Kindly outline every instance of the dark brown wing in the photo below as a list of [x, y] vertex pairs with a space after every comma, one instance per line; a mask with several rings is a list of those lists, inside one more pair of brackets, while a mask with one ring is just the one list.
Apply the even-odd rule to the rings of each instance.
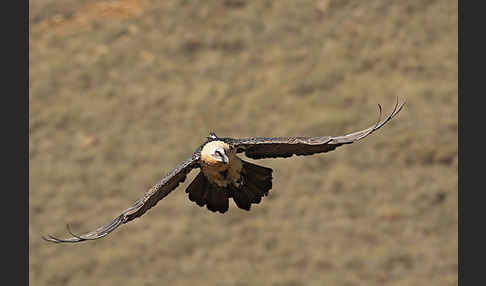
[[331, 151], [340, 145], [352, 143], [364, 138], [380, 128], [400, 112], [405, 102], [399, 105], [398, 98], [396, 104], [390, 115], [384, 120], [380, 122], [381, 118], [381, 106], [378, 104], [380, 116], [376, 124], [364, 130], [352, 133], [347, 135], [334, 137], [329, 136], [309, 137], [275, 137], [271, 138], [263, 137], [257, 137], [241, 139], [225, 138], [221, 139], [237, 148], [237, 152], [244, 152], [247, 157], [254, 159], [286, 157], [290, 157], [293, 155], [309, 155]]
[[187, 174], [194, 168], [199, 166], [198, 161], [200, 157], [200, 152], [195, 152], [190, 158], [180, 164], [164, 177], [160, 182], [156, 184], [144, 194], [144, 196], [134, 203], [134, 205], [129, 208], [109, 223], [98, 228], [94, 231], [79, 235], [72, 233], [68, 225], [68, 231], [73, 237], [66, 239], [60, 239], [50, 235], [47, 237], [42, 237], [48, 241], [58, 243], [64, 242], [68, 243], [72, 243], [102, 238], [114, 230], [122, 224], [126, 223], [144, 214], [148, 210], [157, 204], [157, 202], [165, 197], [181, 183], [185, 181]]

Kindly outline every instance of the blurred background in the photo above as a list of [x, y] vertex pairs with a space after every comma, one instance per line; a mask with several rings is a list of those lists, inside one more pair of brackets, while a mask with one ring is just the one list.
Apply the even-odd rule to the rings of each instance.
[[[29, 285], [457, 285], [458, 110], [458, 30], [457, 1], [343, 1], [332, 0], [272, 1], [220, 0], [216, 1], [156, 0], [38, 0], [30, 2], [30, 114]], [[93, 230], [121, 213], [202, 143], [211, 130], [223, 137], [344, 135], [371, 126], [378, 117], [377, 103], [382, 104], [384, 113], [390, 113], [397, 98], [408, 101], [400, 114], [386, 126], [364, 140], [321, 155], [257, 161], [274, 169], [274, 183], [270, 195], [248, 212], [233, 206], [224, 215], [213, 213], [189, 201], [184, 189], [198, 172], [193, 171], [184, 184], [140, 218], [126, 224], [103, 239], [79, 244], [57, 245], [44, 242], [40, 235], [51, 234], [65, 238], [67, 222], [78, 233]]]

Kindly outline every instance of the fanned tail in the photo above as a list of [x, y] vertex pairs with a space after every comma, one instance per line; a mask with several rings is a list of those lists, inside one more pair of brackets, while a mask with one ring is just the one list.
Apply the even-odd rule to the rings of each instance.
[[262, 197], [267, 196], [272, 186], [272, 169], [247, 162], [242, 160], [241, 183], [239, 187], [232, 185], [223, 188], [210, 183], [202, 171], [198, 174], [187, 188], [185, 192], [189, 194], [189, 200], [194, 202], [201, 207], [206, 206], [210, 211], [224, 213], [229, 209], [229, 198], [233, 198], [236, 205], [240, 208], [249, 211], [252, 204], [257, 204], [261, 202]]

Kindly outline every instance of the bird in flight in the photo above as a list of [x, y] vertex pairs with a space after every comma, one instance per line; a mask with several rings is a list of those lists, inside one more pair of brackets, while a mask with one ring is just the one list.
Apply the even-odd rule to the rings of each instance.
[[238, 157], [236, 153], [243, 153], [251, 159], [290, 157], [294, 155], [310, 155], [332, 151], [343, 144], [350, 144], [366, 137], [383, 126], [400, 112], [405, 102], [399, 105], [398, 98], [394, 108], [388, 117], [381, 121], [381, 105], [379, 105], [379, 117], [377, 123], [366, 129], [342, 136], [294, 137], [255, 137], [239, 139], [231, 138], [221, 138], [211, 132], [204, 143], [196, 149], [190, 157], [178, 165], [131, 206], [110, 222], [90, 232], [82, 234], [74, 234], [67, 224], [67, 228], [72, 237], [65, 239], [60, 239], [50, 235], [43, 237], [47, 241], [57, 243], [73, 243], [103, 238], [121, 225], [141, 216], [171, 192], [181, 183], [185, 181], [187, 175], [194, 169], [199, 168], [200, 172], [193, 180], [185, 190], [190, 201], [194, 202], [201, 207], [206, 206], [209, 211], [224, 213], [229, 209], [229, 199], [232, 198], [238, 208], [249, 211], [252, 204], [259, 204], [264, 196], [268, 195], [272, 185], [272, 169], [245, 161]]

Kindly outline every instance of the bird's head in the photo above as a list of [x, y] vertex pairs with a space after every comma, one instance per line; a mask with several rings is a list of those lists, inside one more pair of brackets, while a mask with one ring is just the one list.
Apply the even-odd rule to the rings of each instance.
[[230, 146], [222, 141], [211, 141], [204, 146], [201, 152], [201, 159], [205, 162], [210, 165], [225, 165], [229, 163], [228, 150], [229, 152]]

